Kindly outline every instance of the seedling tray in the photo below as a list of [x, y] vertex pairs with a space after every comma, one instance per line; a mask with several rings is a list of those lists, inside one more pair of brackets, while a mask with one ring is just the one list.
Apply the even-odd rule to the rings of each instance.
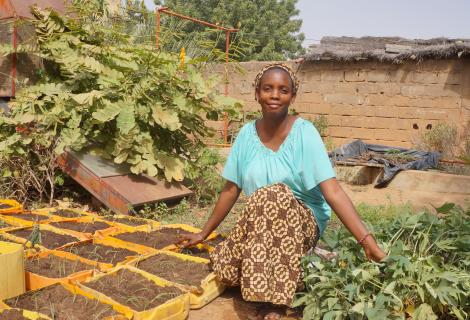
[[166, 251], [162, 251], [152, 255], [142, 257], [131, 263], [131, 265], [142, 271], [166, 280], [183, 290], [190, 293], [190, 305], [191, 309], [199, 309], [206, 305], [217, 297], [225, 290], [225, 286], [218, 280], [212, 271], [209, 266], [209, 260], [201, 258]]
[[[150, 276], [146, 273], [132, 267], [126, 266], [121, 266], [106, 274], [98, 275], [92, 279], [78, 285], [80, 289], [94, 296], [100, 301], [113, 305], [115, 309], [136, 320], [148, 320], [152, 319], [165, 320], [183, 320], [187, 318], [189, 311], [189, 295], [169, 282], [154, 276]], [[153, 298], [149, 302], [148, 298]]]
[[[42, 244], [36, 244], [35, 248], [41, 251], [56, 249], [66, 245], [72, 244], [76, 242], [82, 241], [88, 239], [85, 237], [80, 237], [71, 235], [67, 233], [62, 230], [52, 227], [48, 225], [40, 225], [41, 236]], [[27, 239], [33, 230], [32, 226], [28, 228], [19, 228], [2, 233], [2, 236], [14, 242], [26, 244], [26, 247], [31, 247], [31, 245]]]
[[16, 201], [11, 199], [0, 199], [0, 214], [9, 214], [20, 213], [23, 209], [22, 205]]
[[95, 270], [100, 268], [99, 264], [95, 262], [89, 261], [80, 257], [67, 252], [52, 250], [50, 251], [42, 252], [28, 257], [25, 263], [25, 270], [26, 290], [35, 290], [61, 282], [62, 283], [68, 283], [85, 281], [93, 276], [95, 272]]
[[4, 301], [4, 303], [10, 307], [24, 309], [39, 313], [58, 320], [66, 319], [69, 320], [97, 320], [126, 319], [123, 314], [114, 308], [114, 306], [98, 300], [92, 295], [82, 291], [75, 286], [68, 284], [56, 284], [37, 290], [28, 292], [22, 295]]
[[44, 315], [42, 315], [38, 313], [26, 310], [20, 309], [15, 309], [9, 308], [1, 309], [2, 306], [0, 304], [0, 320], [20, 320], [24, 319], [29, 320], [51, 320], [50, 318]]
[[135, 231], [150, 231], [158, 229], [160, 226], [160, 222], [154, 220], [137, 217], [126, 215], [115, 215], [102, 218], [113, 226], [118, 227], [122, 231], [130, 232]]
[[104, 220], [95, 217], [87, 216], [81, 218], [69, 219], [61, 221], [52, 222], [48, 224], [56, 228], [61, 229], [68, 233], [72, 235], [84, 237], [90, 239], [96, 234], [104, 234], [119, 230], [116, 228], [118, 227], [113, 227], [111, 224]]
[[93, 217], [100, 218], [97, 214], [90, 212], [82, 210], [70, 208], [59, 207], [57, 208], [44, 208], [36, 210], [36, 212], [41, 212], [53, 215], [58, 221], [60, 221], [66, 219], [74, 219], [84, 217]]
[[79, 256], [90, 261], [100, 262], [103, 267], [100, 269], [104, 271], [108, 270], [114, 266], [124, 265], [134, 260], [140, 256], [146, 255], [150, 253], [150, 250], [142, 250], [141, 248], [129, 243], [122, 243], [114, 241], [114, 239], [107, 237], [103, 238], [96, 238], [84, 241], [63, 247], [60, 251], [65, 251]]
[[37, 223], [44, 224], [49, 222], [54, 221], [54, 217], [46, 213], [42, 212], [38, 212], [32, 211], [33, 212], [26, 211], [24, 212], [12, 213], [0, 215], [0, 219], [12, 225], [20, 227], [29, 227], [33, 226], [36, 222], [35, 220], [37, 219]]

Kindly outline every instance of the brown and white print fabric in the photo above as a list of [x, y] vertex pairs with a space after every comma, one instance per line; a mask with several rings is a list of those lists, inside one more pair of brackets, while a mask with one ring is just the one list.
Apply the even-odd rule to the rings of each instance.
[[301, 269], [300, 260], [305, 253], [316, 245], [318, 239], [319, 231], [311, 210], [296, 199], [287, 185], [283, 184], [276, 184], [258, 189], [249, 198], [245, 207], [234, 228], [225, 241], [217, 246], [210, 256], [214, 272], [226, 285], [235, 286], [240, 285], [243, 298], [248, 301], [269, 302], [274, 304], [291, 306], [301, 275]]

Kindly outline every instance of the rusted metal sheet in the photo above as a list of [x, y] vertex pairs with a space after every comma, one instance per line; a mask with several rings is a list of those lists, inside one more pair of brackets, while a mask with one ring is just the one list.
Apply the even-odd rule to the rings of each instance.
[[71, 3], [66, 0], [0, 0], [0, 20], [7, 19], [12, 19], [20, 18], [29, 19], [33, 18], [31, 11], [32, 6], [36, 5], [40, 8], [44, 9], [49, 8], [53, 9], [59, 12], [65, 12], [68, 3]]
[[77, 158], [73, 153], [66, 152], [59, 157], [58, 162], [63, 171], [69, 175], [100, 201], [115, 212], [123, 214], [129, 214], [134, 206], [150, 203], [180, 198], [190, 195], [192, 192], [180, 183], [168, 183], [144, 176], [138, 176], [130, 173], [100, 178], [93, 170], [93, 165], [89, 167]]

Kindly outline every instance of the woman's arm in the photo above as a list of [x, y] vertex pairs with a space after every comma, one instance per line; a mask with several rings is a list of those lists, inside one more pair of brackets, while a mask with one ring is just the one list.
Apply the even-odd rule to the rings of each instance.
[[200, 233], [186, 233], [181, 235], [182, 241], [188, 241], [183, 245], [187, 246], [191, 246], [201, 242], [210, 235], [212, 231], [216, 229], [230, 211], [233, 206], [237, 200], [240, 194], [241, 190], [236, 184], [230, 181], [227, 181], [218, 199], [211, 215]]
[[336, 179], [335, 177], [324, 181], [320, 183], [320, 188], [323, 195], [328, 203], [335, 212], [341, 221], [353, 235], [357, 241], [361, 241], [361, 244], [368, 258], [378, 262], [382, 260], [386, 255], [380, 248], [372, 236], [367, 236], [369, 233], [363, 222], [355, 209], [353, 204]]

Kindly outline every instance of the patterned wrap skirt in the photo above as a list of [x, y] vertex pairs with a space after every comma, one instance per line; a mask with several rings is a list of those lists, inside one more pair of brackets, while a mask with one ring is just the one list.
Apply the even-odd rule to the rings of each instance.
[[228, 236], [226, 240], [219, 244], [210, 255], [213, 270], [220, 280], [230, 286], [240, 286], [243, 298], [248, 301], [267, 302], [278, 305], [291, 305], [302, 274], [300, 261], [307, 251], [315, 246], [319, 236], [319, 230], [311, 210], [295, 198], [289, 187], [284, 184], [276, 184], [258, 189], [249, 198], [245, 207], [234, 228]]

